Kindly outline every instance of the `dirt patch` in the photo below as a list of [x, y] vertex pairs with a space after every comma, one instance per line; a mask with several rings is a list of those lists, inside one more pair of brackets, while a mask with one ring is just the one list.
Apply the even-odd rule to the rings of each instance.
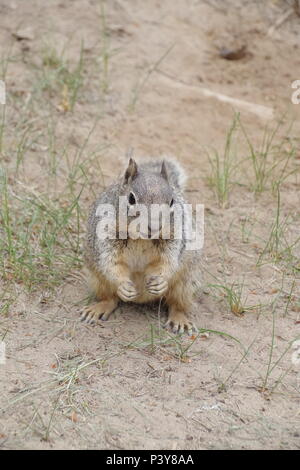
[[[0, 128], [2, 209], [1, 228], [2, 279], [0, 334], [6, 345], [6, 364], [0, 364], [1, 403], [0, 444], [3, 448], [191, 449], [299, 448], [299, 397], [300, 377], [293, 343], [299, 336], [299, 135], [300, 107], [291, 103], [291, 83], [299, 77], [299, 47], [300, 17], [291, 9], [294, 2], [180, 1], [149, 2], [117, 0], [103, 3], [91, 0], [46, 2], [27, 0], [26, 5], [6, 0], [0, 6], [1, 79], [6, 81], [7, 101]], [[204, 290], [197, 321], [201, 333], [194, 338], [177, 338], [163, 331], [164, 313], [150, 307], [120, 306], [109, 322], [92, 328], [78, 322], [78, 309], [86, 300], [87, 292], [81, 274], [81, 248], [87, 211], [96, 193], [113, 180], [123, 167], [127, 148], [132, 147], [137, 156], [175, 154], [189, 174], [188, 199], [205, 204]], [[226, 60], [220, 52], [224, 48], [238, 50], [244, 46], [247, 52], [236, 60]], [[235, 114], [239, 112], [228, 155], [224, 152]], [[259, 106], [272, 111], [273, 118], [259, 111]], [[220, 157], [222, 171], [215, 170]], [[229, 172], [224, 182], [227, 161]]]

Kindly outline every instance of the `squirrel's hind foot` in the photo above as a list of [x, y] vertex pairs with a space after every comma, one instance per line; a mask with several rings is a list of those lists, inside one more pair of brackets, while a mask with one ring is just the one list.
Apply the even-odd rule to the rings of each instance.
[[190, 336], [197, 332], [198, 330], [194, 324], [187, 317], [183, 312], [175, 310], [172, 309], [169, 313], [169, 316], [167, 321], [165, 325], [165, 328], [169, 331], [175, 334], [182, 334], [186, 332]]
[[115, 310], [118, 304], [117, 299], [111, 299], [107, 300], [104, 300], [84, 307], [80, 315], [81, 321], [86, 323], [93, 324], [99, 320], [106, 321], [109, 317], [111, 313]]

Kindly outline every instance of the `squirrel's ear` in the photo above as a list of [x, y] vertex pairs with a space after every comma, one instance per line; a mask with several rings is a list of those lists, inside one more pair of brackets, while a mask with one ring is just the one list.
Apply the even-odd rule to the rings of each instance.
[[137, 175], [138, 170], [137, 165], [134, 159], [130, 158], [129, 161], [128, 166], [125, 172], [124, 179], [124, 183], [127, 184], [131, 182]]
[[161, 169], [161, 175], [167, 182], [168, 180], [168, 174], [166, 166], [165, 161], [163, 161]]

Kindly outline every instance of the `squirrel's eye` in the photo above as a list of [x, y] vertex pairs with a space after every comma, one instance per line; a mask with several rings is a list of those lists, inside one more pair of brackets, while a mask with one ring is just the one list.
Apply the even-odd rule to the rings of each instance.
[[174, 202], [173, 198], [170, 203], [170, 207], [172, 207], [174, 203]]
[[136, 200], [134, 195], [132, 192], [129, 194], [129, 198], [128, 200], [130, 205], [134, 205], [136, 202]]

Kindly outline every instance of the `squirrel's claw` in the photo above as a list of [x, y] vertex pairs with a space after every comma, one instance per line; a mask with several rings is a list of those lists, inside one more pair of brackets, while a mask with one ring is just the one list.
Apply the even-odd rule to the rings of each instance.
[[117, 294], [124, 302], [132, 301], [137, 297], [138, 293], [132, 281], [129, 280], [124, 282], [118, 287]]
[[109, 317], [112, 312], [116, 307], [117, 303], [116, 299], [111, 299], [109, 300], [104, 300], [84, 307], [80, 315], [80, 319], [81, 321], [89, 324], [93, 324], [97, 322], [100, 318], [102, 321], [106, 321]]
[[95, 313], [93, 310], [93, 306], [87, 306], [85, 307], [84, 307], [80, 314], [80, 321], [83, 322], [90, 324], [96, 323], [95, 322], [96, 318], [95, 317]]
[[190, 321], [183, 315], [180, 319], [172, 320], [173, 319], [168, 319], [165, 325], [165, 328], [175, 334], [182, 334], [186, 332], [190, 337], [194, 333], [198, 331], [195, 325]]
[[161, 296], [165, 293], [168, 288], [168, 282], [161, 276], [150, 276], [146, 281], [146, 285], [147, 291], [151, 294], [155, 296]]

